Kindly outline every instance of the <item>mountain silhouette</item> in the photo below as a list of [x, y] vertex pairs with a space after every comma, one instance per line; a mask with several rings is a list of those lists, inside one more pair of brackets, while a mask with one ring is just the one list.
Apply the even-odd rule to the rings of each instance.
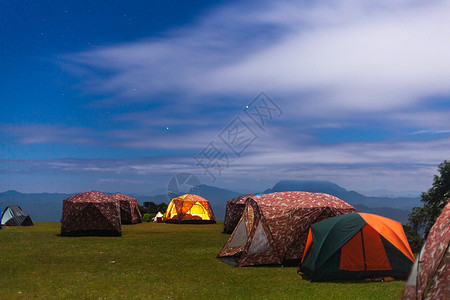
[[[358, 211], [378, 214], [404, 223], [407, 223], [407, 217], [412, 207], [420, 206], [420, 197], [368, 197], [354, 191], [349, 191], [342, 187], [330, 181], [319, 181], [281, 180], [275, 184], [272, 188], [266, 189], [264, 193], [291, 191], [319, 192], [333, 195], [353, 205]], [[60, 221], [62, 212], [62, 203], [64, 199], [74, 194], [56, 193], [33, 193], [27, 194], [12, 190], [0, 193], [0, 209], [4, 210], [7, 205], [20, 205], [26, 214], [30, 214], [34, 221], [40, 222], [49, 221]], [[227, 201], [240, 195], [245, 194], [239, 192], [203, 184], [195, 187], [195, 191], [210, 202], [217, 220], [223, 220]], [[153, 195], [145, 195], [129, 194], [137, 199], [138, 203], [149, 202], [161, 203], [162, 202], [168, 203], [170, 200], [167, 194]]]
[[281, 180], [275, 184], [272, 188], [266, 190], [264, 193], [280, 192], [285, 191], [298, 191], [315, 192], [326, 193], [337, 197], [347, 202], [352, 205], [360, 204], [369, 207], [388, 207], [405, 210], [409, 210], [413, 207], [420, 206], [420, 197], [368, 197], [357, 192], [353, 191], [349, 191], [338, 185], [329, 181], [311, 181], [289, 180]]

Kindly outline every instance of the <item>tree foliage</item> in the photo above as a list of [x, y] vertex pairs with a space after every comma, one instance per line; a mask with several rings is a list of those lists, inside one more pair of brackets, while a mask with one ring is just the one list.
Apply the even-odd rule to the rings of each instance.
[[167, 204], [163, 202], [164, 203], [157, 204], [153, 202], [143, 202], [143, 205], [138, 207], [142, 215], [147, 214], [152, 214], [156, 215], [159, 212], [164, 213], [166, 210], [168, 205]]
[[142, 217], [144, 223], [145, 222], [149, 222], [153, 221], [153, 220], [156, 215], [157, 214], [151, 213], [146, 213], [142, 216], [143, 218]]
[[450, 161], [445, 160], [438, 167], [439, 175], [434, 175], [432, 187], [426, 192], [422, 193], [421, 198], [421, 202], [423, 203], [423, 207], [414, 207], [409, 215], [409, 223], [412, 229], [420, 233], [423, 230], [425, 238], [426, 238], [431, 228], [447, 203], [448, 203], [450, 196]]
[[407, 225], [403, 225], [403, 228], [408, 241], [412, 251], [414, 252], [412, 253], [419, 253], [422, 247], [424, 241], [422, 237], [418, 234], [418, 232], [414, 230], [409, 226]]

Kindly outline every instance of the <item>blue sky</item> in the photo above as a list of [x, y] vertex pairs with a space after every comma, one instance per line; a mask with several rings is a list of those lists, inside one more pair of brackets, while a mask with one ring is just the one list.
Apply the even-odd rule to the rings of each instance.
[[203, 183], [245, 192], [265, 189], [281, 179], [330, 180], [350, 189], [362, 191], [381, 189], [397, 191], [422, 191], [428, 189], [438, 164], [449, 157], [450, 133], [450, 5], [444, 1], [334, 1], [263, 1], [256, 3], [249, 1], [135, 1], [7, 1], [0, 2], [0, 132], [0, 190], [15, 189], [24, 192], [76, 192], [90, 190], [148, 194], [165, 191], [172, 176], [184, 172], [195, 174]]

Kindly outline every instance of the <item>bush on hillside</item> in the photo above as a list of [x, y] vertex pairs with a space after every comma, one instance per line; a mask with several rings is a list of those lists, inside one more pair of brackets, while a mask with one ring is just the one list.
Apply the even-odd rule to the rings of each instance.
[[146, 222], [152, 222], [154, 218], [156, 215], [156, 213], [145, 213], [143, 216], [143, 221]]

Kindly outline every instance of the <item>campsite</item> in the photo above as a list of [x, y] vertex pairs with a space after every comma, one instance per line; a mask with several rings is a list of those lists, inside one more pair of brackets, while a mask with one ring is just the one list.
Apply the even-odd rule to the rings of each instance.
[[151, 222], [122, 226], [122, 237], [60, 237], [60, 222], [38, 223], [31, 227], [8, 227], [1, 231], [0, 240], [2, 247], [2, 253], [12, 253], [16, 255], [0, 255], [0, 264], [2, 265], [0, 299], [63, 299], [249, 299], [292, 299], [296, 298], [313, 299], [398, 299], [406, 282], [397, 280], [386, 282], [356, 281], [313, 283], [301, 278], [296, 272], [296, 267], [254, 267], [234, 268], [216, 259], [217, 255], [230, 235], [220, 233], [223, 229], [223, 223], [200, 225], [190, 224], [182, 225]]
[[[448, 223], [450, 204], [446, 205], [434, 224], [419, 256], [421, 263], [417, 263], [401, 223], [379, 215], [356, 212], [355, 208], [343, 200], [328, 194], [296, 191], [252, 194], [246, 196], [244, 209], [235, 205], [236, 197], [227, 202], [226, 222], [216, 222], [210, 202], [199, 195], [187, 194], [174, 197], [163, 214], [143, 222], [136, 199], [124, 194], [109, 194], [92, 191], [76, 194], [64, 199], [61, 222], [40, 222], [30, 224], [19, 220], [32, 219], [17, 206], [10, 206], [3, 212], [0, 242], [5, 253], [15, 254], [1, 256], [0, 263], [2, 267], [0, 298], [77, 298], [120, 299], [124, 298], [215, 299], [242, 298], [287, 299], [296, 298], [345, 299], [349, 297], [361, 299], [392, 299], [400, 296], [412, 299], [411, 292], [419, 293], [429, 299], [444, 299], [449, 294], [447, 282], [450, 233]], [[231, 234], [224, 233], [238, 211], [242, 214]], [[436, 176], [435, 184], [440, 182]]]
[[137, 1], [82, 0], [78, 1], [6, 1], [0, 1], [0, 274], [0, 299], [213, 299], [351, 299], [450, 300], [450, 1], [261, 0]]

